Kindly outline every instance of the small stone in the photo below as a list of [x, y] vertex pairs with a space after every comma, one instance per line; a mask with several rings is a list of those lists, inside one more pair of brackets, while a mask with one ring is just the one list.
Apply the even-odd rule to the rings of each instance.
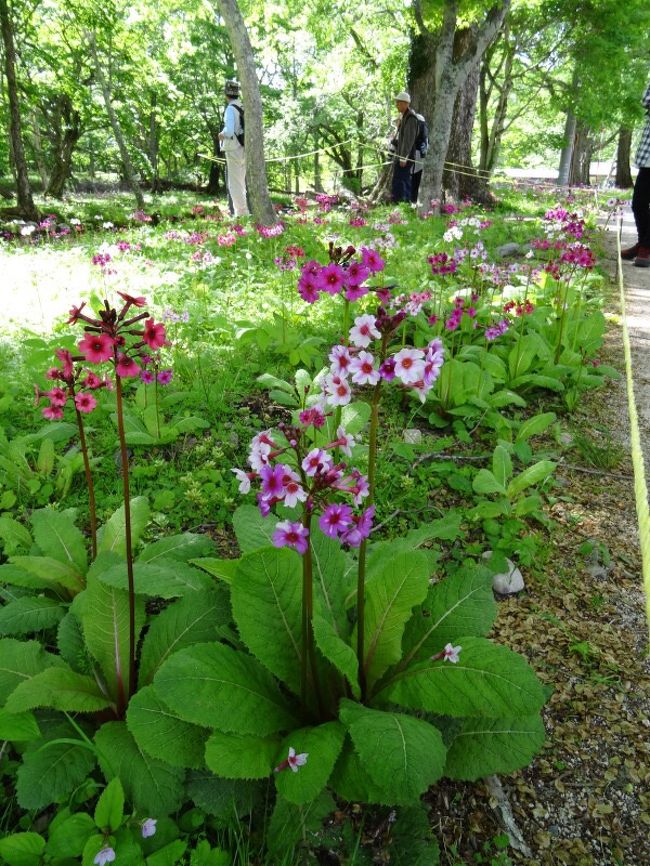
[[[508, 571], [494, 575], [493, 580], [493, 591], [501, 595], [512, 595], [521, 592], [525, 587], [523, 576], [520, 570], [510, 559], [506, 559]], [[490, 559], [492, 555], [492, 551], [486, 551], [482, 554], [484, 559]]]
[[506, 257], [521, 256], [523, 253], [521, 248], [518, 243], [510, 242], [497, 247], [496, 252], [497, 256], [502, 257]]
[[409, 428], [404, 430], [403, 435], [403, 439], [405, 443], [414, 445], [421, 444], [422, 440], [422, 434], [420, 430], [416, 428]]

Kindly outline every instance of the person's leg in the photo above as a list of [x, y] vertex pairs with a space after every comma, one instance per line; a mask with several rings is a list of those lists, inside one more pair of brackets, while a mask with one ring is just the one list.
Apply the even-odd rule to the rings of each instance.
[[422, 170], [413, 173], [411, 181], [411, 193], [410, 200], [412, 204], [417, 204], [420, 184], [422, 176]]
[[635, 185], [632, 202], [632, 206], [639, 239], [638, 248], [634, 262], [635, 266], [642, 267], [650, 267], [650, 167], [642, 167], [639, 171]]
[[393, 202], [397, 203], [405, 201], [410, 202], [411, 190], [411, 179], [410, 166], [402, 167], [397, 160], [394, 166], [392, 193]]
[[232, 199], [235, 216], [249, 216], [246, 200], [245, 169], [245, 156], [243, 148], [240, 149], [242, 150], [227, 154], [228, 174], [228, 187]]

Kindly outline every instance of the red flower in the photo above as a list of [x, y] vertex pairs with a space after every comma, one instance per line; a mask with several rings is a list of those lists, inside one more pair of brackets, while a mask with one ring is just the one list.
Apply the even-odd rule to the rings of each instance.
[[46, 392], [44, 396], [47, 396], [50, 400], [52, 406], [58, 408], [64, 406], [67, 400], [67, 394], [62, 388], [54, 387], [50, 391]]
[[83, 383], [87, 387], [93, 389], [101, 388], [105, 384], [97, 375], [90, 371], [88, 371], [87, 375]]
[[147, 302], [145, 298], [141, 296], [135, 297], [128, 294], [124, 293], [118, 291], [117, 293], [127, 304], [135, 306], [139, 308], [146, 306]]
[[50, 406], [43, 409], [42, 413], [45, 418], [49, 420], [58, 420], [63, 418], [63, 409], [59, 407]]
[[143, 334], [143, 339], [151, 349], [160, 349], [165, 343], [166, 335], [164, 325], [159, 323], [157, 325], [152, 317], [145, 322]]
[[106, 334], [86, 334], [78, 345], [78, 349], [84, 356], [86, 360], [92, 363], [100, 363], [111, 359], [113, 355], [114, 342], [112, 338]]
[[134, 377], [138, 376], [141, 369], [134, 359], [123, 354], [118, 356], [118, 360], [116, 366], [116, 371], [117, 375], [123, 378]]
[[97, 402], [93, 395], [86, 392], [83, 392], [76, 394], [74, 400], [76, 407], [80, 412], [89, 413], [97, 406]]
[[85, 305], [87, 305], [83, 301], [80, 306], [72, 306], [69, 312], [69, 318], [66, 324], [73, 324], [77, 322]]
[[71, 379], [73, 375], [74, 370], [71, 353], [65, 349], [57, 349], [55, 354], [59, 361], [61, 361], [63, 368], [63, 377], [66, 379]]

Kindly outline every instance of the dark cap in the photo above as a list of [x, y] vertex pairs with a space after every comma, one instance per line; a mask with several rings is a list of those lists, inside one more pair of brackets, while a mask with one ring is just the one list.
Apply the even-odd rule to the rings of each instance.
[[236, 80], [226, 80], [224, 88], [224, 92], [226, 96], [238, 97], [240, 92], [240, 83]]

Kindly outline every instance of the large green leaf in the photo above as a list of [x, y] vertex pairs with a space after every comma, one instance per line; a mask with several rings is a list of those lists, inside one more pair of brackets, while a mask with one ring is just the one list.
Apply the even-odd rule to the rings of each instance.
[[324, 792], [312, 802], [301, 806], [293, 804], [278, 796], [269, 824], [266, 839], [267, 845], [274, 862], [280, 863], [284, 861], [287, 853], [302, 840], [318, 838], [317, 834], [321, 829], [324, 818], [337, 807], [330, 793]]
[[39, 580], [39, 585], [44, 587], [58, 584], [75, 593], [84, 588], [84, 580], [83, 576], [76, 566], [61, 562], [53, 557], [27, 555], [23, 556], [13, 556], [10, 563]]
[[493, 475], [504, 489], [513, 472], [512, 461], [509, 452], [501, 445], [497, 445], [493, 452], [492, 467]]
[[23, 642], [10, 638], [0, 640], [0, 705], [4, 705], [7, 698], [19, 684], [28, 680], [48, 667], [61, 664], [61, 660], [57, 657], [46, 652], [38, 641]]
[[452, 778], [472, 781], [491, 774], [506, 774], [528, 765], [533, 757], [542, 747], [545, 737], [544, 725], [539, 714], [516, 718], [473, 718], [465, 719], [462, 726], [449, 747], [445, 769], [445, 775]]
[[366, 571], [367, 579], [374, 578], [375, 574], [383, 568], [387, 558], [399, 551], [405, 551], [422, 550], [428, 554], [430, 565], [438, 556], [437, 550], [430, 550], [425, 547], [430, 542], [436, 540], [453, 541], [462, 536], [461, 523], [464, 515], [459, 511], [449, 511], [445, 516], [408, 531], [405, 535], [393, 539], [374, 542], [368, 548]]
[[461, 717], [470, 716], [483, 716], [494, 718], [515, 714], [529, 715], [539, 710], [544, 702], [543, 690], [534, 672], [523, 657], [506, 648], [479, 637], [460, 637], [457, 642], [461, 647], [459, 661], [454, 663], [443, 660], [417, 663], [393, 676], [383, 688], [379, 696], [405, 707], [423, 710], [441, 715]]
[[391, 788], [384, 789], [374, 782], [348, 736], [344, 743], [343, 749], [336, 764], [329, 781], [329, 786], [339, 797], [350, 802], [386, 805], [392, 805], [392, 797]]
[[180, 651], [167, 660], [157, 672], [154, 682], [160, 694], [164, 694], [166, 703], [182, 718], [193, 723], [234, 733], [266, 736], [281, 730], [295, 727], [295, 722], [284, 698], [270, 673], [252, 657], [220, 644], [200, 644]]
[[158, 758], [176, 767], [202, 768], [207, 732], [202, 728], [183, 720], [164, 703], [152, 685], [140, 689], [130, 700], [127, 715], [127, 727], [140, 748], [154, 758]]
[[188, 562], [194, 566], [203, 570], [214, 577], [215, 577], [227, 584], [231, 584], [237, 569], [239, 565], [240, 559], [222, 559], [214, 557], [200, 557], [202, 558], [192, 559]]
[[537, 484], [545, 480], [554, 470], [556, 466], [554, 462], [547, 460], [542, 460], [525, 469], [511, 480], [508, 486], [507, 491], [509, 497], [514, 497], [530, 486]]
[[140, 748], [123, 722], [110, 722], [103, 725], [96, 733], [95, 740], [99, 753], [100, 766], [108, 782], [115, 777], [120, 779], [127, 798], [139, 813], [145, 815], [166, 815], [177, 810], [181, 805], [183, 797], [183, 770], [151, 757]]
[[344, 553], [339, 542], [319, 531], [312, 533], [311, 541], [314, 594], [314, 607], [323, 617], [331, 622], [337, 634], [342, 637], [346, 637], [350, 631], [346, 609], [345, 600], [354, 586], [355, 561]]
[[31, 832], [21, 832], [5, 836], [0, 842], [0, 857], [10, 866], [39, 866], [45, 846], [45, 839], [37, 833]]
[[9, 635], [26, 634], [48, 629], [56, 625], [62, 618], [65, 612], [64, 606], [59, 602], [50, 598], [38, 596], [25, 596], [9, 603], [0, 608], [0, 635]]
[[96, 680], [92, 677], [77, 673], [69, 668], [62, 666], [60, 667], [50, 667], [18, 685], [6, 701], [6, 708], [11, 712], [21, 712], [40, 707], [49, 707], [68, 712], [94, 712], [111, 706], [111, 700], [102, 694]]
[[34, 532], [34, 538], [39, 548], [45, 555], [73, 568], [83, 575], [87, 569], [87, 551], [85, 539], [81, 532], [75, 525], [69, 514], [48, 508], [35, 511], [30, 517]]
[[[125, 694], [129, 693], [129, 595], [127, 591], [114, 588], [103, 583], [96, 574], [102, 570], [102, 560], [100, 556], [87, 573], [87, 589], [76, 598], [73, 609], [81, 621], [87, 648], [102, 670], [107, 684], [110, 696], [117, 701], [121, 683]], [[135, 598], [135, 635], [136, 643], [145, 620], [144, 600], [140, 597]]]
[[205, 763], [216, 775], [231, 779], [261, 779], [269, 777], [274, 767], [274, 760], [278, 754], [279, 741], [277, 737], [264, 738], [239, 735], [214, 731], [205, 746]]
[[517, 432], [515, 442], [525, 442], [532, 437], [543, 433], [549, 426], [555, 422], [557, 416], [553, 411], [535, 415], [522, 423]]
[[[98, 532], [98, 552], [109, 552], [116, 553], [122, 556], [126, 556], [126, 533], [124, 505], [121, 505], [113, 514], [106, 523]], [[131, 516], [131, 537], [134, 551], [140, 538], [149, 520], [149, 505], [146, 497], [137, 497], [130, 500]]]
[[122, 822], [124, 814], [124, 791], [119, 778], [114, 778], [108, 784], [100, 796], [96, 805], [94, 815], [95, 825], [105, 833], [115, 832], [120, 826]]
[[313, 618], [313, 626], [315, 642], [322, 655], [345, 677], [355, 698], [360, 699], [360, 690], [358, 680], [358, 662], [356, 654], [351, 646], [338, 635], [332, 622], [316, 613]]
[[[43, 570], [43, 574], [35, 574], [12, 562], [0, 565], [0, 584], [10, 585], [18, 587], [40, 590], [38, 589], [53, 588], [59, 591], [60, 585], [54, 580], [52, 580], [50, 575]], [[40, 556], [36, 558], [40, 560]]]
[[141, 563], [145, 562], [152, 563], [161, 559], [171, 559], [183, 562], [187, 562], [195, 557], [209, 556], [214, 550], [214, 542], [207, 536], [187, 532], [181, 534], [165, 537], [146, 546], [136, 560]]
[[240, 635], [252, 653], [273, 673], [281, 679], [296, 693], [300, 692], [301, 646], [302, 557], [288, 549], [264, 548], [251, 554], [244, 556], [236, 573], [231, 589], [233, 613]]
[[29, 532], [23, 524], [5, 514], [0, 517], [0, 539], [2, 539], [4, 555], [8, 557], [22, 550], [27, 551], [31, 548], [33, 541]]
[[430, 785], [442, 776], [446, 752], [440, 731], [429, 723], [404, 714], [371, 709], [344, 699], [341, 704], [340, 713], [341, 721], [346, 725], [355, 748], [367, 773], [380, 788], [391, 792], [392, 802], [397, 805], [407, 805], [417, 801]]
[[94, 821], [91, 816], [83, 812], [79, 812], [68, 816], [67, 818], [54, 826], [50, 825], [48, 835], [48, 840], [46, 848], [46, 853], [55, 860], [81, 856], [88, 839], [97, 832]]
[[338, 722], [329, 722], [312, 728], [305, 728], [293, 731], [286, 737], [280, 751], [276, 750], [276, 764], [287, 758], [289, 747], [293, 748], [297, 754], [306, 753], [308, 757], [306, 763], [294, 772], [289, 767], [276, 774], [276, 786], [279, 793], [288, 801], [298, 805], [305, 804], [315, 799], [325, 788], [342, 748], [345, 737], [345, 728]]
[[233, 526], [241, 554], [251, 553], [263, 547], [272, 546], [272, 538], [276, 522], [273, 518], [264, 518], [260, 513], [259, 509], [251, 505], [243, 505], [237, 508], [233, 516]]
[[[208, 589], [213, 585], [213, 581], [203, 572], [179, 560], [170, 559], [134, 563], [134, 585], [136, 593], [165, 599], [181, 597], [189, 593], [193, 593]], [[128, 590], [128, 578], [125, 561], [101, 571], [99, 577], [103, 583], [124, 590]]]
[[474, 492], [481, 495], [500, 494], [505, 495], [506, 489], [504, 485], [496, 477], [492, 471], [483, 468], [478, 471], [474, 477], [472, 484]]
[[80, 673], [92, 673], [92, 660], [85, 645], [81, 624], [77, 616], [70, 609], [59, 623], [57, 631], [57, 645], [61, 658], [74, 670]]
[[366, 585], [365, 624], [365, 654], [364, 663], [368, 684], [372, 685], [390, 666], [398, 661], [401, 655], [401, 642], [405, 624], [410, 617], [412, 609], [423, 601], [428, 590], [429, 569], [426, 555], [418, 551], [398, 553], [387, 561], [384, 568]]
[[492, 590], [492, 576], [490, 570], [481, 566], [470, 565], [461, 569], [453, 576], [442, 579], [431, 587], [421, 608], [416, 611], [406, 626], [403, 643], [403, 657], [398, 667], [402, 670], [412, 662], [430, 657], [441, 651], [448, 642], [454, 643], [458, 637], [466, 635], [483, 636], [489, 632], [498, 611]]
[[29, 712], [14, 713], [4, 709], [0, 709], [0, 741], [26, 742], [40, 738], [40, 732], [38, 724], [33, 714]]
[[209, 590], [190, 594], [170, 605], [153, 620], [144, 638], [140, 655], [139, 681], [141, 685], [150, 683], [161, 664], [175, 652], [193, 644], [218, 640], [222, 633], [223, 627], [230, 622], [230, 606], [227, 594], [223, 588], [217, 586]]
[[209, 814], [227, 820], [238, 820], [243, 816], [248, 815], [259, 798], [265, 796], [268, 786], [254, 781], [236, 780], [228, 779], [216, 776], [207, 770], [189, 772], [186, 789], [189, 797], [200, 809]]

